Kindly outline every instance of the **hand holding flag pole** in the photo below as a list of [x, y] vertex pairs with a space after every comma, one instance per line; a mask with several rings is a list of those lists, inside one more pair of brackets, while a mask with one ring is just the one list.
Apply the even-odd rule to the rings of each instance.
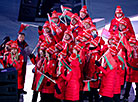
[[57, 93], [60, 94], [61, 94], [61, 92], [55, 80], [54, 80], [41, 72], [42, 71], [37, 70], [37, 72], [38, 72], [48, 79], [55, 84], [55, 88]]

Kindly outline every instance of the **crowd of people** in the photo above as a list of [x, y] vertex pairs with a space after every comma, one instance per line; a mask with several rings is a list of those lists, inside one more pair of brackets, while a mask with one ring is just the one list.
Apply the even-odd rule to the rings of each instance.
[[[66, 7], [62, 8], [63, 13], [59, 13], [53, 10], [51, 18], [49, 15], [49, 20], [45, 22], [43, 26], [38, 27], [39, 40], [37, 46], [37, 55], [33, 54], [29, 46], [25, 41], [25, 33], [19, 32], [17, 40], [13, 41], [6, 37], [5, 39], [4, 46], [1, 45], [0, 54], [3, 58], [0, 61], [4, 68], [15, 67], [18, 73], [17, 77], [18, 81], [18, 96], [23, 93], [26, 94], [27, 92], [23, 90], [24, 88], [25, 77], [27, 60], [28, 55], [35, 66], [32, 72], [34, 73], [34, 77], [32, 85], [33, 95], [32, 102], [37, 102], [38, 93], [40, 93], [41, 98], [39, 102], [83, 102], [85, 96], [84, 91], [88, 91], [87, 95], [89, 102], [100, 102], [101, 100], [104, 102], [120, 102], [120, 97], [121, 91], [124, 87], [125, 81], [126, 83], [125, 93], [122, 102], [128, 102], [129, 92], [133, 81], [136, 83], [136, 94], [134, 102], [138, 102], [138, 76], [137, 78], [138, 70], [138, 48], [137, 50], [138, 42], [136, 39], [135, 33], [131, 24], [130, 20], [124, 14], [120, 6], [117, 6], [115, 13], [115, 18], [111, 22], [110, 29], [109, 27], [110, 36], [107, 45], [98, 32], [92, 20], [87, 11], [87, 7], [84, 5], [80, 11], [79, 14], [71, 12], [70, 8]], [[65, 23], [67, 17], [70, 21], [69, 25], [66, 21]], [[60, 18], [64, 18], [64, 21]]]

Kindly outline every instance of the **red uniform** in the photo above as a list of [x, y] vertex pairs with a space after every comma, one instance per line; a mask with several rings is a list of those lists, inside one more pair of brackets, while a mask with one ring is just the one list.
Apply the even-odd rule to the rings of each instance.
[[64, 76], [64, 71], [65, 67], [64, 69], [65, 66], [61, 64], [61, 63], [59, 60], [58, 66], [57, 70], [56, 68], [57, 80], [56, 81], [58, 85], [60, 88], [61, 94], [58, 94], [55, 90], [55, 95], [54, 95], [57, 99], [64, 100], [65, 98], [65, 81], [62, 76], [63, 74]]
[[[56, 71], [56, 61], [54, 60], [49, 60], [47, 63], [47, 65], [46, 63], [44, 67], [46, 68], [44, 68], [46, 73], [47, 71], [52, 77], [53, 78], [57, 77], [56, 76], [55, 69]], [[45, 93], [51, 94], [55, 92], [54, 84], [55, 86], [55, 84], [48, 79], [46, 79], [43, 84], [42, 89], [43, 90], [40, 92]], [[46, 85], [48, 81], [49, 83], [50, 81], [50, 85], [48, 86]]]
[[[100, 70], [99, 70], [95, 64], [95, 60], [98, 60], [100, 57], [99, 52], [96, 48], [95, 50], [90, 50], [88, 56], [89, 56], [88, 59], [89, 57], [88, 66], [87, 74], [89, 78], [92, 78], [97, 79], [97, 72], [98, 74]], [[95, 81], [97, 82], [90, 82], [90, 87], [93, 88], [98, 88], [99, 86], [99, 81]]]
[[138, 46], [136, 45], [132, 48], [134, 49], [131, 57], [128, 56], [128, 65], [127, 72], [126, 81], [130, 82], [134, 82], [138, 83], [138, 76], [137, 78], [138, 70]]
[[79, 99], [79, 94], [80, 86], [79, 82], [81, 75], [79, 64], [79, 63], [78, 59], [75, 59], [75, 60], [70, 63], [70, 64], [72, 71], [68, 71], [67, 74], [67, 76], [62, 75], [62, 76], [67, 82], [65, 89], [65, 100], [76, 101], [80, 100]]
[[23, 89], [24, 85], [24, 83], [22, 83], [23, 78], [22, 71], [22, 67], [24, 60], [23, 56], [19, 54], [17, 55], [18, 57], [18, 59], [14, 59], [17, 57], [15, 55], [9, 54], [7, 58], [7, 65], [9, 65], [15, 67], [17, 71], [17, 78], [18, 82], [17, 80], [18, 84], [18, 89]]

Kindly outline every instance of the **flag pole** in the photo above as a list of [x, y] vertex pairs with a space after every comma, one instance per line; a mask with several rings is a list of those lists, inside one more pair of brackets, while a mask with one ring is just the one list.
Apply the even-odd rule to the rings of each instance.
[[[67, 21], [65, 15], [64, 18], [66, 27], [67, 25]], [[64, 13], [63, 6], [64, 5], [61, 5], [61, 9], [62, 13]]]
[[37, 70], [39, 73], [43, 75], [51, 81], [56, 84], [56, 81], [52, 79], [46, 75], [41, 72], [42, 71]]
[[[38, 27], [38, 25], [30, 24], [27, 25], [34, 27]], [[28, 24], [26, 23], [20, 23], [23, 24]]]

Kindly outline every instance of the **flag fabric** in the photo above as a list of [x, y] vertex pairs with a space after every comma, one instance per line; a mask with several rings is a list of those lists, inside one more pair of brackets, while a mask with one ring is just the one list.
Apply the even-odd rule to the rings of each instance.
[[109, 50], [108, 51], [104, 56], [104, 57], [106, 61], [108, 66], [109, 66], [110, 70], [111, 70], [115, 67], [117, 67], [117, 64], [115, 60], [112, 56]]
[[118, 58], [122, 63], [123, 61], [123, 64], [122, 69], [124, 70], [126, 64], [125, 53], [124, 54], [122, 50], [120, 50], [117, 56], [118, 56]]
[[126, 48], [128, 52], [128, 55], [130, 58], [133, 52], [133, 49], [130, 45], [125, 36], [122, 35], [120, 43], [121, 41], [122, 45]]
[[62, 57], [61, 62], [69, 71], [72, 71], [71, 67], [69, 66], [64, 58], [63, 59]]
[[83, 91], [90, 91], [90, 81], [84, 81], [84, 84]]
[[72, 9], [68, 7], [66, 7], [62, 5], [61, 7], [62, 11], [68, 10], [66, 11], [72, 11]]
[[71, 20], [71, 16], [74, 14], [71, 12], [66, 10], [66, 12], [65, 10], [63, 16], [67, 17], [70, 21]]
[[110, 37], [110, 33], [107, 29], [103, 28], [101, 35], [103, 37], [107, 39]]
[[36, 80], [35, 78], [36, 84], [36, 91], [41, 91], [42, 85], [44, 79], [44, 75], [38, 71], [36, 73]]
[[22, 23], [21, 24], [20, 29], [18, 33], [21, 33], [22, 31], [27, 29], [30, 25]]

